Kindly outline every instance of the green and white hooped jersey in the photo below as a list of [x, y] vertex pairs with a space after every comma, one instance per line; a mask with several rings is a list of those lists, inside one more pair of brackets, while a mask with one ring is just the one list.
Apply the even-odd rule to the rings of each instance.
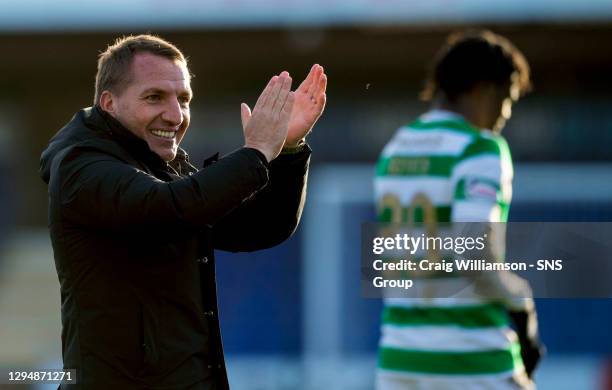
[[[473, 127], [459, 115], [447, 111], [435, 110], [427, 113], [411, 124], [400, 128], [385, 147], [376, 167], [375, 190], [379, 220], [383, 222], [422, 222], [426, 213], [434, 212], [436, 222], [503, 222], [507, 220], [513, 172], [511, 157], [507, 144], [501, 136]], [[463, 381], [504, 379], [523, 369], [517, 337], [510, 327], [509, 319], [502, 305], [473, 296], [466, 298], [386, 298], [383, 313], [378, 365], [379, 372], [411, 379], [418, 378], [436, 380], [448, 378], [458, 384]]]

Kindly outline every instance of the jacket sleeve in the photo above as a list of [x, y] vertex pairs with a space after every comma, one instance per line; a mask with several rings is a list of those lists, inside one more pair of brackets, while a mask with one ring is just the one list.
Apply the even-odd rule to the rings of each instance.
[[174, 228], [194, 228], [214, 224], [226, 214], [266, 186], [268, 179], [268, 171], [253, 150], [245, 148], [237, 150], [218, 161], [215, 165], [197, 172], [190, 176], [171, 182], [164, 182], [111, 155], [90, 149], [75, 148], [60, 159], [50, 186], [58, 186], [60, 191], [51, 191], [52, 195], [59, 196], [62, 217], [76, 224], [115, 231], [162, 231], [167, 233]]
[[284, 241], [292, 235], [299, 223], [305, 199], [308, 167], [311, 151], [306, 144], [304, 149], [296, 154], [281, 155], [270, 163], [270, 179], [268, 185], [251, 199], [224, 217], [213, 228], [214, 248], [234, 252], [248, 252], [272, 247]]

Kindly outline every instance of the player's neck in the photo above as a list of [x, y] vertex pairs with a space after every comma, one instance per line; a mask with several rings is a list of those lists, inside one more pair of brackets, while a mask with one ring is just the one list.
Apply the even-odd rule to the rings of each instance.
[[472, 125], [478, 128], [485, 128], [481, 125], [483, 121], [481, 105], [474, 99], [465, 99], [459, 98], [454, 101], [450, 101], [441, 97], [433, 102], [431, 108], [434, 109], [444, 110], [461, 115], [462, 117]]

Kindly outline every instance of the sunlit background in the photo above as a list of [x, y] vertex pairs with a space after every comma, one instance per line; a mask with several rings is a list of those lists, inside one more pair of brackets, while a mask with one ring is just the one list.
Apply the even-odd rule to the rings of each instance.
[[[532, 67], [535, 90], [519, 102], [505, 131], [517, 167], [511, 221], [612, 221], [612, 3], [608, 0], [267, 0], [139, 0], [131, 1], [21, 0], [0, 3], [0, 368], [60, 368], [61, 364], [59, 288], [46, 226], [47, 188], [38, 176], [38, 159], [49, 138], [81, 108], [91, 105], [97, 54], [120, 34], [156, 33], [178, 45], [189, 58], [193, 78], [192, 124], [183, 145], [196, 163], [218, 151], [223, 154], [241, 146], [240, 102], [253, 104], [270, 76], [286, 69], [297, 83], [315, 62], [323, 65], [329, 78], [328, 107], [309, 140], [313, 149], [307, 206], [300, 228], [290, 240], [274, 249], [253, 254], [218, 254], [218, 276], [221, 322], [230, 380], [233, 389], [372, 389], [381, 301], [362, 298], [359, 288], [359, 223], [374, 218], [372, 186], [374, 160], [392, 133], [428, 107], [417, 99], [428, 63], [449, 32], [463, 27], [487, 27], [511, 39], [525, 54]], [[538, 300], [542, 337], [549, 350], [537, 377], [540, 389], [611, 389], [612, 300]]]

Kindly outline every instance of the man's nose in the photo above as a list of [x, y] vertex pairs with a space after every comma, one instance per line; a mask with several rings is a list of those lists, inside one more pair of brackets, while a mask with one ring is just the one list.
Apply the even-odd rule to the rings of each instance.
[[169, 101], [165, 108], [164, 112], [162, 114], [162, 119], [172, 126], [176, 126], [180, 125], [183, 121], [183, 114], [180, 103], [175, 99]]

